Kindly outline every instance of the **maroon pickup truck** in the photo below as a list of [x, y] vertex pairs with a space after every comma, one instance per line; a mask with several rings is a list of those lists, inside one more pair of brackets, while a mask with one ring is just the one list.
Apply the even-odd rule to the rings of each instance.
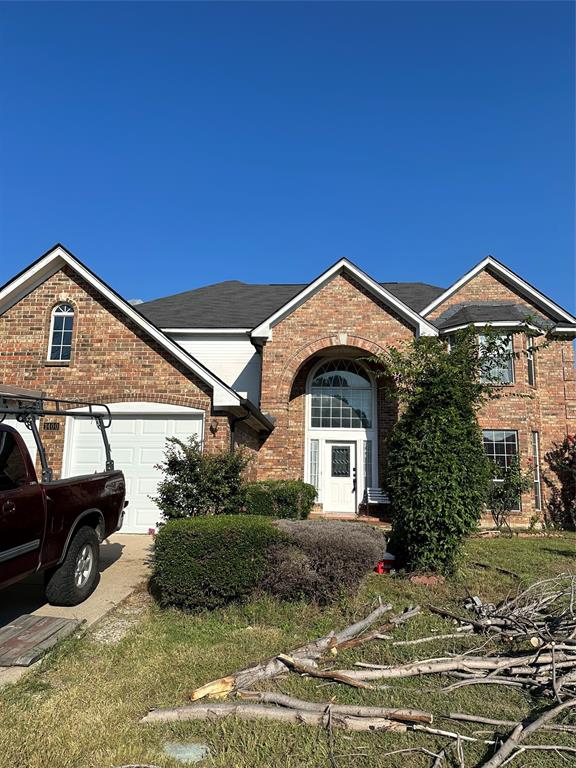
[[122, 472], [114, 471], [105, 430], [110, 422], [109, 412], [104, 414], [92, 404], [82, 404], [91, 408], [90, 415], [102, 433], [106, 450], [106, 471], [93, 474], [53, 481], [36, 422], [38, 418], [47, 415], [66, 415], [64, 406], [70, 407], [71, 401], [26, 400], [10, 401], [0, 395], [0, 420], [7, 414], [11, 414], [33, 431], [42, 467], [42, 482], [38, 481], [34, 466], [22, 437], [15, 429], [0, 422], [0, 587], [8, 586], [38, 571], [44, 571], [46, 597], [51, 604], [73, 606], [86, 599], [96, 587], [99, 579], [99, 542], [121, 528], [125, 503], [125, 482]]

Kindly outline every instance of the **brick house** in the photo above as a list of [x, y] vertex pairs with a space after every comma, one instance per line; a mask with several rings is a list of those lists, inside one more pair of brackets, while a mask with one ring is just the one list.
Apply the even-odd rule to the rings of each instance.
[[[243, 445], [255, 455], [251, 471], [256, 478], [302, 478], [318, 487], [318, 509], [326, 514], [355, 515], [362, 501], [382, 499], [381, 477], [386, 458], [386, 439], [396, 419], [396, 408], [364, 366], [363, 357], [418, 335], [447, 335], [464, 326], [495, 326], [508, 340], [515, 355], [501, 375], [505, 396], [487, 405], [479, 415], [487, 452], [504, 464], [518, 453], [524, 466], [534, 466], [534, 491], [523, 496], [517, 519], [524, 523], [541, 510], [545, 493], [539, 478], [542, 457], [555, 441], [576, 430], [576, 395], [573, 344], [576, 333], [576, 318], [495, 259], [487, 257], [447, 289], [420, 283], [380, 283], [343, 258], [309, 284], [253, 285], [231, 280], [137, 305], [130, 304], [59, 244], [0, 289], [0, 384], [37, 390], [50, 396], [107, 403], [114, 416], [110, 432], [115, 464], [126, 473], [130, 503], [124, 530], [143, 533], [155, 525], [159, 514], [149, 497], [154, 491], [166, 436], [196, 435], [208, 451]], [[54, 419], [42, 429], [52, 465], [60, 476], [90, 472], [104, 464], [100, 436], [79, 408], [75, 419]], [[533, 352], [534, 339], [550, 338], [554, 342]]]

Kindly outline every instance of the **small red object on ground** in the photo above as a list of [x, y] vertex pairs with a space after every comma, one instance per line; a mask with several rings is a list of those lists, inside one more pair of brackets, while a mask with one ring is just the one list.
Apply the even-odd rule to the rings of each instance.
[[384, 558], [379, 561], [375, 569], [374, 569], [376, 573], [381, 574], [389, 574], [394, 567], [395, 557], [392, 553], [385, 553]]

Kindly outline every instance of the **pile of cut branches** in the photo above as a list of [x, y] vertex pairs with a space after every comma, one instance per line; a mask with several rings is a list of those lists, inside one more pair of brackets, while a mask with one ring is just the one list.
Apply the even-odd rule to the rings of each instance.
[[517, 592], [515, 596], [509, 597], [497, 605], [483, 603], [477, 598], [472, 598], [468, 606], [476, 613], [474, 618], [463, 617], [445, 609], [430, 605], [430, 611], [469, 626], [478, 632], [500, 634], [504, 640], [529, 640], [535, 647], [556, 641], [566, 642], [576, 638], [576, 576], [569, 574], [562, 574], [556, 577], [539, 581]]
[[[431, 610], [457, 623], [452, 633], [395, 642], [389, 633], [418, 614], [420, 607], [409, 607], [374, 630], [375, 623], [393, 608], [382, 603], [364, 619], [339, 632], [333, 632], [286, 654], [281, 654], [197, 688], [191, 695], [194, 704], [176, 708], [151, 710], [141, 721], [146, 723], [182, 720], [213, 720], [232, 716], [242, 719], [266, 719], [280, 722], [325, 727], [330, 735], [333, 728], [361, 731], [423, 732], [450, 741], [439, 753], [419, 747], [400, 751], [424, 752], [433, 758], [435, 767], [442, 766], [453, 748], [461, 768], [465, 767], [463, 744], [477, 742], [487, 745], [490, 755], [481, 764], [482, 768], [496, 768], [531, 750], [566, 752], [576, 756], [576, 747], [553, 744], [526, 744], [525, 739], [539, 730], [576, 734], [576, 725], [553, 723], [560, 714], [576, 708], [576, 577], [564, 575], [535, 583], [497, 605], [485, 605], [476, 597], [469, 606], [476, 613], [472, 618], [431, 606]], [[259, 690], [255, 687], [264, 681], [290, 673], [362, 689], [378, 690], [390, 688], [396, 680], [425, 675], [447, 675], [457, 679], [441, 689], [448, 692], [466, 685], [489, 684], [517, 687], [556, 700], [546, 710], [522, 722], [492, 720], [466, 713], [441, 714], [442, 718], [460, 722], [477, 722], [493, 727], [494, 737], [486, 739], [434, 727], [432, 713], [410, 708], [343, 705], [333, 702], [313, 702], [295, 698], [282, 693]], [[465, 634], [485, 633], [481, 647], [468, 652], [420, 660], [398, 665], [384, 665], [357, 661], [352, 669], [334, 669], [334, 658], [342, 651], [375, 641], [386, 642], [392, 646], [417, 645], [449, 638], [461, 637]], [[496, 735], [504, 727], [512, 728], [504, 741]], [[204, 702], [206, 698], [223, 699], [233, 697], [232, 701]]]

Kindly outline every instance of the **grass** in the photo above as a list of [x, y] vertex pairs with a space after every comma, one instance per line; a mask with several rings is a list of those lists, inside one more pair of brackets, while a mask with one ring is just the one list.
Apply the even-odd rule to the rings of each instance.
[[[574, 569], [576, 537], [567, 535], [547, 538], [470, 539], [460, 572], [445, 584], [430, 588], [414, 585], [401, 578], [371, 575], [357, 596], [324, 610], [305, 604], [282, 604], [266, 598], [214, 612], [191, 615], [157, 609], [145, 594], [138, 595], [85, 637], [65, 641], [39, 668], [0, 693], [0, 766], [7, 768], [102, 768], [143, 763], [169, 768], [183, 765], [161, 753], [166, 741], [207, 742], [213, 754], [200, 765], [228, 768], [321, 768], [332, 764], [325, 730], [260, 722], [183, 723], [171, 725], [138, 725], [138, 720], [151, 707], [185, 704], [192, 688], [274, 653], [288, 650], [366, 614], [380, 595], [400, 610], [409, 604], [433, 602], [460, 610], [467, 590], [489, 601], [499, 600], [516, 587], [517, 579], [472, 564], [477, 561], [509, 568], [528, 582]], [[411, 706], [433, 711], [437, 726], [470, 734], [482, 728], [440, 719], [446, 712], [459, 711], [512, 720], [520, 719], [544, 704], [515, 689], [492, 686], [465, 687], [447, 695], [440, 690], [447, 680], [430, 677], [400, 681], [384, 691], [360, 691], [342, 686], [318, 687], [318, 682], [291, 675], [267, 685], [311, 700], [391, 706]], [[419, 754], [384, 756], [387, 751], [420, 745], [435, 751], [447, 741], [420, 734], [347, 733], [334, 731], [335, 764], [340, 768], [367, 766], [429, 768], [432, 758]], [[346, 668], [359, 659], [376, 663], [395, 663], [459, 651], [479, 644], [479, 637], [415, 647], [395, 648], [376, 642], [343, 654], [337, 665]], [[396, 632], [398, 640], [430, 635], [431, 630], [450, 631], [451, 624], [427, 612]], [[533, 753], [523, 755], [513, 765], [523, 768], [572, 764], [556, 754]], [[466, 766], [475, 766], [485, 752], [485, 746], [465, 746]], [[576, 745], [575, 736], [544, 733], [536, 741]]]

